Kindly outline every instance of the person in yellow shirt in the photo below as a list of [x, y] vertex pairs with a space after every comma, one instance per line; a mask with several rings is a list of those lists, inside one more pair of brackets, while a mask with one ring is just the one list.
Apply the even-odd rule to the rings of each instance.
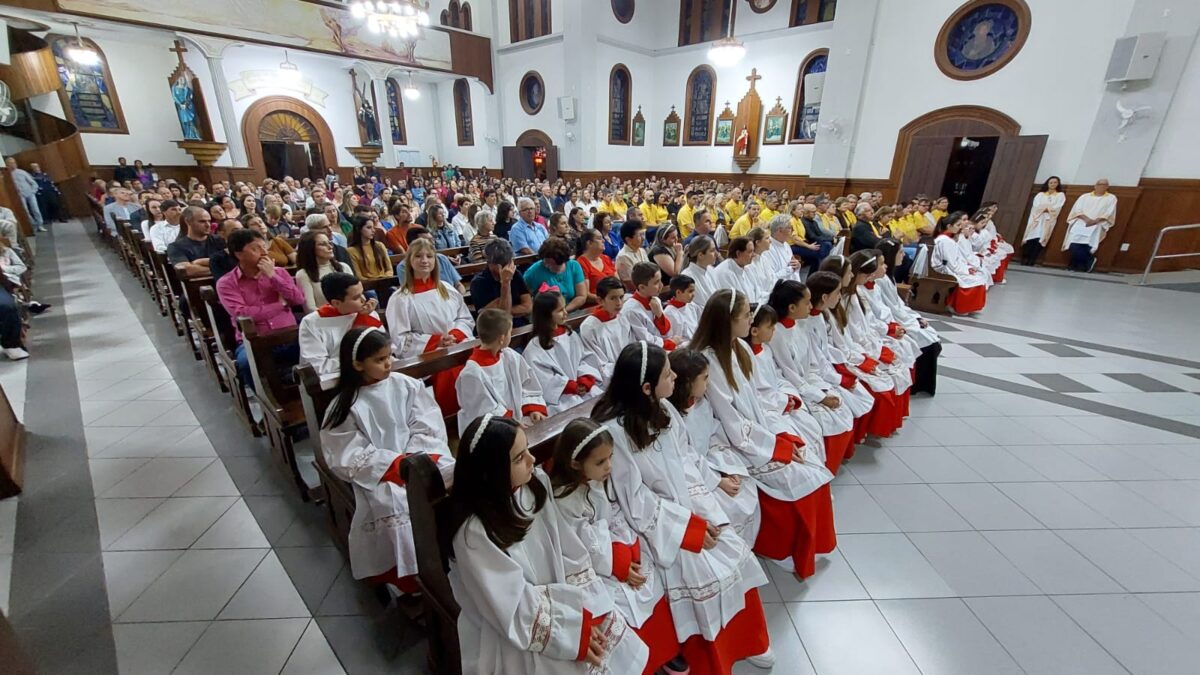
[[769, 223], [772, 218], [779, 214], [780, 202], [779, 197], [772, 194], [766, 198], [766, 204], [761, 210], [759, 216], [759, 222], [764, 223]]
[[757, 201], [752, 201], [747, 204], [745, 213], [735, 222], [730, 232], [730, 237], [735, 238], [740, 236], [744, 236], [753, 228], [759, 226], [762, 222], [760, 217], [761, 209]]
[[834, 202], [822, 197], [818, 199], [817, 205], [822, 228], [827, 231], [840, 232], [843, 228], [841, 221], [837, 218], [836, 206]]
[[757, 194], [753, 197], [753, 201], [755, 201], [759, 204], [760, 208], [765, 208], [767, 205], [767, 197], [769, 196], [770, 192], [769, 188], [762, 187], [757, 190]]
[[676, 222], [680, 229], [680, 233], [683, 238], [689, 236], [694, 228], [694, 213], [698, 209], [703, 198], [703, 193], [697, 190], [692, 190], [687, 193], [687, 201], [685, 205], [681, 207], [676, 217]]
[[906, 206], [901, 209], [898, 213], [893, 210], [889, 217], [891, 219], [888, 226], [894, 237], [903, 243], [913, 243], [919, 239], [919, 235], [917, 229], [917, 221], [913, 219], [911, 208]]
[[648, 189], [643, 192], [643, 200], [638, 206], [642, 214], [644, 224], [648, 227], [655, 227], [664, 222], [657, 219], [658, 212], [655, 207], [654, 191]]
[[834, 201], [835, 211], [838, 214], [839, 220], [844, 227], [852, 229], [858, 220], [854, 213], [855, 205], [850, 202], [846, 197], [840, 197]]
[[948, 207], [949, 205], [947, 197], [941, 196], [934, 202], [932, 210], [930, 212], [936, 222], [938, 222], [948, 214]]
[[600, 190], [600, 204], [597, 209], [597, 212], [611, 214], [613, 222], [624, 222], [627, 210], [627, 206], [623, 199], [616, 195], [613, 190], [605, 188]]
[[742, 199], [742, 192], [740, 188], [734, 187], [730, 193], [730, 199], [724, 205], [724, 210], [729, 218], [735, 221], [742, 216], [745, 210], [745, 205]]
[[913, 214], [913, 218], [917, 229], [924, 235], [932, 236], [935, 232], [937, 221], [932, 215], [930, 211], [931, 202], [928, 198], [923, 198], [918, 201]]

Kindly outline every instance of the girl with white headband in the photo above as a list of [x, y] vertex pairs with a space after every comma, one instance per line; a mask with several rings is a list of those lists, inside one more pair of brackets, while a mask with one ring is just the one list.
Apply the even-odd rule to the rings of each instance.
[[327, 411], [320, 435], [322, 451], [333, 474], [352, 484], [357, 501], [348, 538], [353, 577], [391, 583], [406, 593], [416, 593], [417, 564], [410, 523], [406, 488], [399, 472], [404, 456], [427, 453], [438, 466], [447, 485], [452, 481], [454, 461], [447, 447], [447, 434], [442, 416], [428, 388], [415, 379], [391, 371], [392, 360], [389, 335], [380, 328], [352, 328], [340, 342], [340, 374], [336, 397]]
[[461, 609], [457, 621], [463, 675], [542, 675], [611, 673], [621, 675], [644, 672], [649, 650], [615, 607], [611, 596], [592, 567], [588, 550], [572, 529], [564, 526], [546, 474], [535, 466], [523, 428], [512, 419], [488, 413], [467, 425], [461, 436], [452, 502], [452, 560], [449, 582]]
[[648, 547], [665, 586], [676, 635], [692, 673], [729, 673], [736, 662], [745, 658], [757, 666], [767, 668], [774, 664], [758, 588], [767, 584], [767, 578], [747, 544], [740, 538], [705, 483], [689, 441], [684, 420], [667, 401], [674, 389], [675, 377], [663, 348], [639, 342], [626, 346], [618, 358], [610, 384], [593, 409], [592, 418], [604, 424], [615, 441], [610, 484], [624, 516]]
[[682, 673], [687, 671], [686, 663], [679, 655], [680, 649], [660, 572], [656, 569], [649, 547], [643, 543], [624, 516], [609, 481], [612, 470], [613, 440], [606, 427], [585, 417], [570, 421], [558, 438], [549, 473], [563, 526], [577, 534], [589, 552], [591, 564], [614, 600], [616, 609], [650, 649], [646, 672]]

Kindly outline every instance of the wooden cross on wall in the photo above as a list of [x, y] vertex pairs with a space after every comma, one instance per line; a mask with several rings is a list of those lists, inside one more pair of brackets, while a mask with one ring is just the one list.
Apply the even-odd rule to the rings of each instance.
[[757, 68], [752, 68], [751, 74], [745, 78], [750, 82], [750, 88], [752, 91], [756, 89], [756, 84], [757, 80], [764, 79], [757, 74]]
[[170, 52], [176, 53], [180, 64], [184, 64], [184, 59], [183, 54], [189, 51], [188, 50], [180, 39], [175, 39], [173, 48], [169, 49]]

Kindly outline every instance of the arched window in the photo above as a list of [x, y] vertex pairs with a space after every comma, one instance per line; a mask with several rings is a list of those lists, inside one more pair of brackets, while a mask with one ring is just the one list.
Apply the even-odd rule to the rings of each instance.
[[618, 63], [610, 70], [609, 87], [609, 121], [608, 144], [613, 145], [629, 145], [631, 133], [630, 115], [631, 106], [632, 79], [629, 71], [625, 65]]
[[460, 78], [453, 84], [453, 96], [457, 136], [457, 142], [459, 146], [474, 146], [472, 105], [469, 82], [464, 78]]
[[389, 77], [386, 81], [386, 90], [392, 142], [399, 145], [406, 145], [406, 130], [404, 118], [403, 101], [400, 92], [400, 88], [394, 79]]
[[509, 0], [510, 30], [510, 41], [514, 43], [551, 34], [551, 0]]
[[100, 56], [97, 63], [89, 65], [78, 62], [68, 56], [68, 50], [78, 43], [77, 37], [48, 33], [46, 40], [52, 51], [62, 87], [58, 91], [65, 118], [76, 126], [83, 133], [110, 133], [129, 134], [105, 54], [97, 44], [89, 38], [82, 38], [83, 45]]
[[731, 20], [736, 16], [736, 3], [731, 0], [680, 0], [678, 45], [683, 46], [716, 40], [728, 35]]
[[835, 20], [837, 0], [793, 0], [790, 24], [793, 27]]
[[821, 49], [813, 52], [802, 62], [798, 72], [792, 116], [792, 127], [789, 134], [789, 143], [811, 143], [815, 140], [821, 104], [821, 95], [828, 58], [828, 49]]
[[714, 70], [706, 64], [695, 68], [689, 76], [685, 90], [685, 115], [683, 139], [683, 145], [708, 145], [711, 141], [711, 134], [713, 119], [715, 112], [716, 88], [716, 75]]
[[459, 0], [450, 0], [446, 9], [441, 12], [440, 21], [441, 25], [457, 28], [469, 31], [473, 30], [472, 25], [471, 9], [469, 3], [464, 1], [460, 3]]

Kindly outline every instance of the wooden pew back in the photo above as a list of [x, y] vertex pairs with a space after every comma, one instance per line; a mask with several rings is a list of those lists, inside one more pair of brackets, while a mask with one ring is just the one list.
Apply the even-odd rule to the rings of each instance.
[[[910, 285], [908, 303], [916, 311], [942, 314], [949, 314], [947, 303], [950, 294], [957, 286], [957, 281], [954, 277], [933, 271], [931, 261], [925, 274], [913, 273], [910, 277]], [[926, 243], [919, 246], [925, 249], [928, 260], [932, 261], [932, 246]]]

